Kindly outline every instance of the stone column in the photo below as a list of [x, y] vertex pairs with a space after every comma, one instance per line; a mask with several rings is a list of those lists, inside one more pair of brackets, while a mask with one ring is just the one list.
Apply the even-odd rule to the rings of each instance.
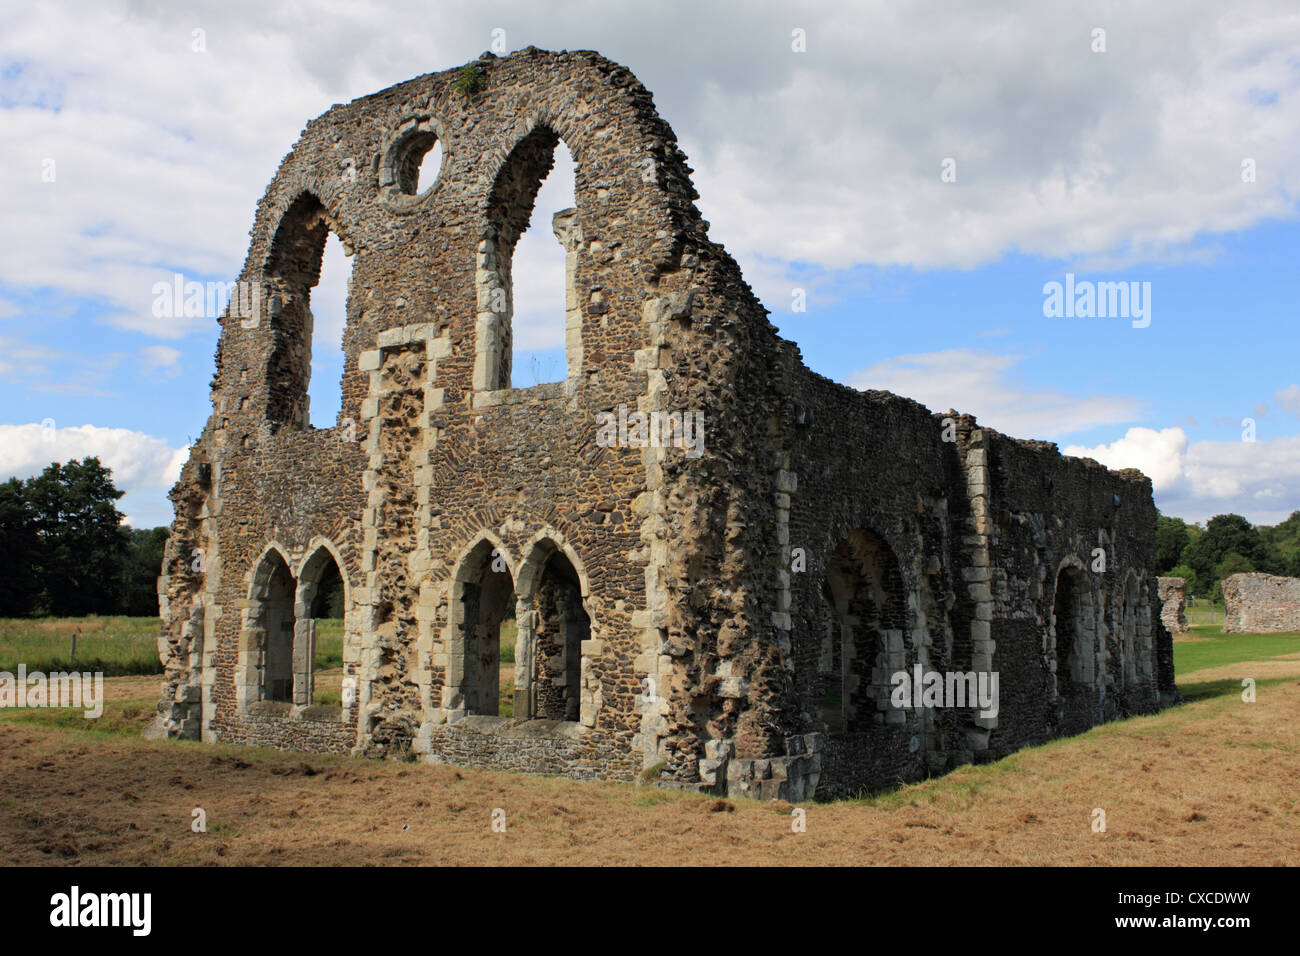
[[572, 379], [581, 375], [583, 363], [582, 324], [582, 311], [576, 286], [578, 250], [582, 240], [582, 232], [576, 208], [569, 208], [556, 213], [552, 220], [553, 231], [565, 252], [565, 296], [566, 320], [565, 345], [568, 377]]

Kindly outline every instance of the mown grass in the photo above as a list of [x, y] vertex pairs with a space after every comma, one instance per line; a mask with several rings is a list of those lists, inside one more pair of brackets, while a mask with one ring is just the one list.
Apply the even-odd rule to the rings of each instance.
[[[86, 721], [79, 712], [0, 713], [0, 761], [6, 768], [6, 792], [0, 798], [0, 841], [8, 863], [339, 865], [346, 863], [659, 865], [691, 860], [731, 864], [840, 865], [1295, 865], [1296, 773], [1300, 661], [1274, 662], [1260, 669], [1258, 702], [1245, 705], [1233, 674], [1253, 670], [1255, 645], [1228, 635], [1217, 660], [1227, 666], [1178, 680], [1189, 704], [1111, 723], [888, 793], [807, 806], [807, 832], [791, 832], [791, 804], [467, 768], [426, 766], [228, 745], [140, 740], [136, 726], [154, 702], [140, 698], [150, 680], [119, 678], [106, 685], [125, 701], [110, 703], [100, 721]], [[485, 839], [494, 808], [506, 809], [509, 838]], [[196, 805], [208, 811], [207, 834], [192, 833], [190, 813]], [[1092, 830], [1092, 816], [1100, 806], [1110, 817], [1106, 833]]]
[[[1230, 706], [1243, 691], [1240, 677], [1199, 681], [1184, 679], [1186, 675], [1238, 663], [1275, 659], [1300, 652], [1300, 634], [1268, 635], [1223, 635], [1220, 624], [1195, 626], [1192, 632], [1210, 640], [1174, 643], [1176, 681], [1186, 703], [1222, 698]], [[1006, 774], [1016, 772], [1030, 755], [1076, 746], [1081, 737], [1077, 735], [1055, 739], [987, 764], [966, 766], [936, 778], [891, 789], [861, 792], [843, 800], [884, 809], [925, 806], [949, 809], [959, 805], [966, 805], [988, 787]], [[1089, 729], [1083, 736], [1100, 737], [1118, 734], [1139, 738], [1165, 732], [1173, 721], [1182, 719], [1174, 709], [1155, 716], [1113, 722]], [[1295, 683], [1294, 678], [1281, 677], [1256, 680], [1256, 691]]]
[[157, 698], [106, 702], [100, 717], [86, 718], [84, 708], [58, 707], [36, 708], [7, 708], [0, 711], [0, 721], [21, 725], [38, 726], [94, 735], [134, 739], [140, 737], [145, 727], [156, 714]]
[[[1184, 701], [1188, 703], [1220, 697], [1240, 697], [1244, 689], [1241, 678], [1227, 678], [1198, 682], [1179, 683], [1179, 685]], [[1255, 688], [1257, 693], [1265, 689], [1295, 682], [1293, 678], [1256, 679]]]
[[1221, 625], [1193, 625], [1191, 633], [1204, 640], [1174, 642], [1175, 672], [1181, 685], [1183, 676], [1193, 674], [1199, 671], [1245, 661], [1261, 661], [1275, 659], [1300, 652], [1300, 634], [1223, 634]]

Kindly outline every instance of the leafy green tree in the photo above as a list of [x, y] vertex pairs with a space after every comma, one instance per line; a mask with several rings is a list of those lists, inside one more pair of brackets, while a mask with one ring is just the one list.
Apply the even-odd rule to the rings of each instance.
[[76, 616], [92, 613], [110, 613], [118, 607], [123, 562], [128, 546], [128, 534], [121, 524], [123, 517], [115, 505], [124, 494], [113, 485], [110, 472], [96, 457], [87, 457], [78, 462], [52, 463], [39, 475], [25, 482], [26, 499], [34, 519], [36, 539], [33, 561], [39, 592], [36, 611], [57, 616]]
[[1260, 534], [1270, 543], [1282, 550], [1288, 552], [1300, 549], [1300, 510], [1295, 510], [1286, 520], [1275, 526], [1259, 526]]
[[1230, 552], [1215, 568], [1215, 579], [1211, 595], [1214, 601], [1220, 601], [1223, 597], [1223, 583], [1226, 578], [1234, 574], [1251, 572], [1255, 569], [1249, 560], [1236, 552]]
[[1282, 574], [1291, 577], [1300, 577], [1300, 549], [1289, 553], [1284, 557]]
[[1279, 573], [1289, 576], [1300, 576], [1300, 509], [1293, 512], [1286, 520], [1273, 527], [1260, 526], [1259, 531], [1271, 548], [1276, 550], [1280, 567]]
[[1183, 565], [1177, 565], [1161, 576], [1172, 577], [1181, 577], [1186, 583], [1189, 598], [1199, 592], [1199, 589], [1196, 572], [1190, 567]]
[[1203, 585], [1220, 580], [1216, 570], [1229, 554], [1235, 553], [1250, 563], [1251, 569], [1274, 573], [1280, 568], [1281, 562], [1277, 552], [1268, 545], [1261, 533], [1242, 516], [1230, 514], [1216, 516], [1209, 521], [1204, 532], [1192, 540], [1183, 551], [1178, 563], [1188, 565], [1198, 573], [1198, 583]]
[[20, 479], [12, 478], [0, 485], [0, 616], [15, 617], [28, 615], [34, 606], [37, 590], [33, 561], [37, 540], [34, 520], [28, 505], [24, 483]]
[[120, 613], [131, 616], [155, 616], [159, 614], [156, 586], [162, 563], [164, 546], [170, 532], [167, 527], [156, 527], [152, 529], [130, 529], [130, 542], [123, 566], [120, 600]]
[[343, 582], [337, 567], [334, 563], [330, 562], [325, 569], [317, 587], [316, 595], [310, 613], [313, 618], [343, 618], [344, 596], [345, 598]]
[[1243, 556], [1231, 551], [1216, 568], [1216, 578], [1221, 581], [1234, 574], [1243, 573], [1248, 573], [1255, 570], [1251, 562]]
[[1178, 564], [1180, 556], [1191, 540], [1187, 524], [1178, 518], [1158, 514], [1155, 535], [1157, 569], [1170, 569]]

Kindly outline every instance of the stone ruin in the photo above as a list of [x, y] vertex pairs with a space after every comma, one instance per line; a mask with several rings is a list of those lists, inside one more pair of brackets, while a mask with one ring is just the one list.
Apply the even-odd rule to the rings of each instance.
[[1159, 577], [1157, 581], [1158, 591], [1158, 598], [1161, 604], [1161, 619], [1164, 627], [1171, 634], [1188, 633], [1189, 627], [1185, 612], [1187, 604], [1186, 581], [1180, 577]]
[[1261, 573], [1238, 573], [1224, 579], [1222, 587], [1225, 602], [1224, 633], [1300, 633], [1300, 579]]
[[[152, 735], [662, 784], [791, 801], [885, 788], [1177, 701], [1170, 636], [1156, 613], [1155, 510], [1147, 477], [1060, 455], [1053, 443], [1011, 439], [957, 412], [935, 414], [903, 396], [842, 386], [805, 368], [797, 346], [783, 339], [698, 210], [685, 156], [644, 88], [628, 70], [593, 53], [529, 50], [414, 79], [330, 110], [308, 124], [259, 202], [237, 296], [222, 319], [209, 419], [172, 494], [176, 514], [161, 576], [163, 691]], [[551, 224], [567, 253], [565, 380], [516, 388], [511, 373], [512, 255], [561, 139], [576, 159], [576, 207]], [[331, 231], [353, 259], [337, 426], [309, 426], [311, 294]], [[342, 701], [318, 701], [313, 670], [320, 584], [337, 571], [345, 593]], [[897, 673], [949, 675], [943, 707], [892, 698]], [[500, 633], [512, 610], [517, 629], [514, 694], [499, 699]], [[958, 692], [994, 672], [999, 675], [997, 712]], [[444, 158], [435, 184], [417, 192], [417, 168], [436, 141]]]

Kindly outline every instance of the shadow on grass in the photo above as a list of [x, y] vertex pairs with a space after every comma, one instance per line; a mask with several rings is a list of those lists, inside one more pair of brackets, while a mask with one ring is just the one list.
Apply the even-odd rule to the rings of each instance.
[[[1243, 692], [1242, 678], [1228, 678], [1224, 679], [1197, 682], [1180, 682], [1178, 686], [1186, 704], [1221, 697], [1238, 696]], [[1256, 690], [1295, 682], [1295, 678], [1271, 678], [1256, 681]]]
[[[1079, 743], [1089, 736], [1098, 737], [1116, 733], [1141, 736], [1168, 731], [1170, 725], [1158, 721], [1144, 725], [1135, 722], [1170, 714], [1172, 707], [1157, 714], [1140, 714], [1100, 724], [1078, 734], [1060, 736], [993, 761], [963, 766], [947, 772], [931, 773], [919, 780], [897, 782], [895, 786], [871, 790], [863, 789], [852, 795], [839, 797], [827, 802], [870, 805], [882, 809], [896, 809], [907, 806], [932, 806], [938, 802], [969, 801], [979, 796], [981, 790], [997, 782], [999, 777], [1018, 770], [1021, 759], [1027, 755]], [[1182, 681], [1177, 685], [1183, 696], [1183, 705], [1214, 699], [1239, 697], [1243, 689], [1241, 677], [1194, 682]], [[1256, 691], [1299, 683], [1293, 676], [1255, 680]]]

